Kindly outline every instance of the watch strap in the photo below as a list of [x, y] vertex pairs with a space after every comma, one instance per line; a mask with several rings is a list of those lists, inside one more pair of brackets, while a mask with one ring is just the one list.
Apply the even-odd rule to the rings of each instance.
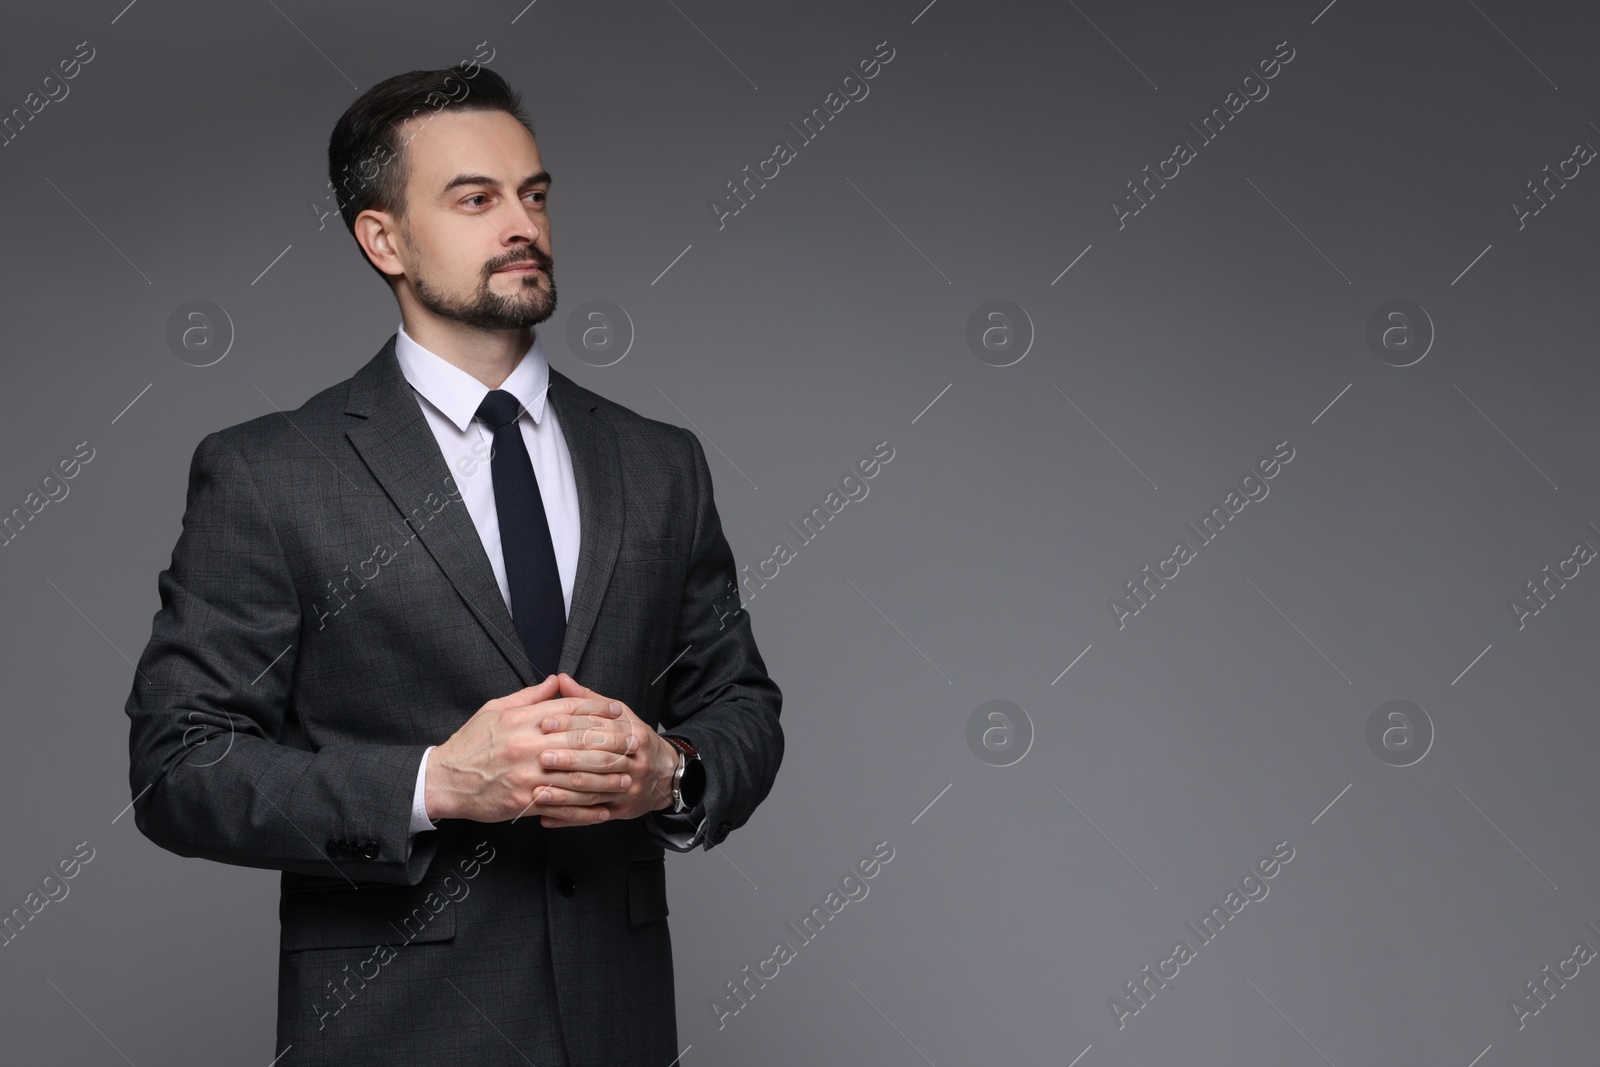
[[662, 734], [663, 738], [679, 752], [678, 766], [673, 776], [671, 789], [672, 811], [678, 814], [690, 811], [694, 806], [687, 803], [682, 793], [682, 783], [691, 761], [702, 762], [698, 752], [688, 740], [679, 736]]
[[663, 734], [663, 738], [673, 745], [688, 758], [699, 758], [699, 754], [692, 744], [685, 738], [677, 735]]

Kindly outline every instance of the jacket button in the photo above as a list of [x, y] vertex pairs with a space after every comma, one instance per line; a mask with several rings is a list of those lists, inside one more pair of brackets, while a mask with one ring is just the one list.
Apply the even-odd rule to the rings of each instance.
[[732, 828], [731, 823], [725, 821], [719, 824], [713, 835], [712, 840], [714, 844], [721, 844], [729, 834]]
[[379, 845], [377, 841], [373, 840], [369, 840], [366, 844], [361, 855], [368, 860], [375, 860], [379, 854]]
[[575, 893], [576, 885], [574, 876], [570, 871], [563, 869], [557, 873], [556, 882], [556, 888], [563, 897], [570, 897]]

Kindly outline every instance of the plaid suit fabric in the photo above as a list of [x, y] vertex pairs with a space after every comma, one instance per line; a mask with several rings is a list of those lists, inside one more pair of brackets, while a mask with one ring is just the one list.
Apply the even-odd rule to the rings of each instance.
[[[161, 602], [129, 696], [131, 784], [140, 831], [175, 854], [282, 871], [278, 1038], [283, 1064], [519, 1063], [665, 1067], [677, 1054], [663, 849], [638, 819], [547, 831], [531, 816], [507, 825], [449, 821], [412, 839], [408, 818], [422, 750], [445, 739], [484, 702], [537, 682], [465, 505], [395, 357], [393, 337], [358, 373], [287, 413], [273, 413], [207, 436], [193, 454], [182, 534], [158, 583]], [[694, 744], [707, 765], [704, 817], [695, 843], [708, 850], [746, 821], [770, 790], [782, 758], [781, 695], [757, 650], [747, 612], [727, 610], [736, 567], [719, 522], [704, 452], [691, 432], [646, 418], [581, 387], [551, 367], [550, 394], [572, 457], [579, 498], [581, 551], [559, 669]]]

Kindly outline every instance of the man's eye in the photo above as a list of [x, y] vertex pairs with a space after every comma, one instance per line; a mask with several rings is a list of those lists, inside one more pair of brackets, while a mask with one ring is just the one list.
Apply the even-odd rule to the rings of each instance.
[[535, 198], [535, 202], [541, 204], [545, 202], [548, 194], [545, 192], [538, 191], [527, 194], [530, 197]]
[[475, 194], [469, 197], [465, 202], [468, 203], [479, 200], [486, 200], [486, 197], [482, 194]]

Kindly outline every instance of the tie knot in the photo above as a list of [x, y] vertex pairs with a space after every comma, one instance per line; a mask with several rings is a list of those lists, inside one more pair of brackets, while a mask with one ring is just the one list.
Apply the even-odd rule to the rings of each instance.
[[486, 395], [476, 411], [476, 416], [481, 419], [493, 430], [498, 430], [502, 427], [515, 421], [524, 409], [515, 396], [505, 390], [492, 390]]

